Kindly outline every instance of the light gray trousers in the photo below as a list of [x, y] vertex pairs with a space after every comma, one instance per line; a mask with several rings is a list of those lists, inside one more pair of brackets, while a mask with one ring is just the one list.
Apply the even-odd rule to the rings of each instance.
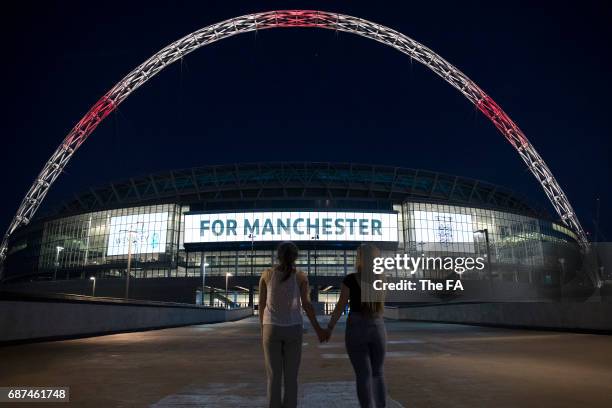
[[[301, 358], [303, 330], [302, 325], [282, 326], [264, 324], [262, 334], [263, 346], [267, 376], [267, 391], [269, 404], [269, 408], [295, 408], [297, 404], [298, 384], [297, 379]], [[284, 396], [281, 397], [283, 379], [284, 381]]]

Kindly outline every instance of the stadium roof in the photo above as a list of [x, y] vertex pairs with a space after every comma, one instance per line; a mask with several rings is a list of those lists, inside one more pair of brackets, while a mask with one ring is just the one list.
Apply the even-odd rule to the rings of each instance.
[[297, 162], [274, 162], [219, 165], [166, 171], [139, 176], [89, 189], [64, 202], [55, 214], [77, 213], [129, 206], [166, 202], [190, 203], [208, 201], [241, 201], [311, 199], [346, 200], [389, 200], [398, 201], [409, 200], [435, 202], [468, 206], [491, 208], [548, 218], [546, 212], [527, 203], [524, 198], [505, 188], [478, 180], [429, 171], [398, 167], [343, 163]]

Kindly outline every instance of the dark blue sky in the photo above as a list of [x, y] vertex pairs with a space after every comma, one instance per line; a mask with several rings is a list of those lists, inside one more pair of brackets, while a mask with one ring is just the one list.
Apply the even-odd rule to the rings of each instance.
[[[0, 211], [0, 228], [6, 228], [22, 197], [47, 158], [78, 119], [118, 80], [160, 48], [198, 28], [238, 15], [274, 9], [318, 9], [351, 14], [389, 26], [429, 46], [468, 75], [503, 107], [524, 131], [551, 168], [573, 204], [586, 230], [592, 231], [596, 197], [601, 197], [601, 224], [605, 239], [612, 240], [610, 108], [612, 61], [610, 53], [612, 10], [605, 2], [442, 2], [323, 2], [305, 1], [139, 2], [125, 1], [31, 4], [3, 13], [3, 77], [2, 166], [5, 174]], [[276, 29], [231, 38], [196, 51], [143, 86], [100, 126], [78, 152], [49, 195], [48, 204], [92, 185], [154, 171], [227, 162], [296, 160], [365, 162], [429, 169], [481, 179], [506, 186], [529, 196], [532, 201], [547, 205], [547, 199], [510, 145], [464, 97], [427, 69], [394, 50], [370, 40], [331, 31], [311, 29]]]

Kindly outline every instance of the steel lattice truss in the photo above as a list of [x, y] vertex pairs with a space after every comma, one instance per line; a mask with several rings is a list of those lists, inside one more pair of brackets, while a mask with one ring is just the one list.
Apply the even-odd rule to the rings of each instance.
[[291, 10], [256, 13], [229, 19], [200, 29], [172, 43], [155, 54], [127, 75], [97, 102], [73, 128], [47, 162], [22, 201], [4, 237], [0, 251], [0, 263], [5, 259], [9, 237], [18, 227], [28, 224], [52, 185], [76, 151], [102, 121], [133, 92], [167, 66], [202, 46], [239, 34], [263, 29], [289, 27], [315, 27], [335, 30], [354, 34], [369, 38], [394, 48], [426, 66], [459, 91], [489, 118], [516, 150], [541, 185], [563, 222], [576, 232], [582, 245], [587, 245], [587, 238], [569, 201], [548, 167], [520, 129], [490, 97], [463, 73], [424, 45], [390, 28], [365, 20], [347, 15], [318, 11]]

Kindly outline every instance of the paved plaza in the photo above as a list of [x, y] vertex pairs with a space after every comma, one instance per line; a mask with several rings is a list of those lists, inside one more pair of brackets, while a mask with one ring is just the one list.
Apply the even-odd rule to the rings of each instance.
[[[0, 351], [0, 386], [71, 386], [71, 407], [262, 407], [265, 402], [265, 378], [257, 318], [250, 318], [236, 322], [113, 335], [82, 339], [2, 347]], [[515, 330], [456, 325], [392, 321], [387, 323], [388, 339], [386, 374], [391, 407], [607, 407], [612, 406], [612, 336]], [[300, 407], [356, 407], [353, 374], [343, 344], [343, 326], [341, 322], [329, 343], [319, 345], [311, 329], [305, 335], [300, 381]], [[47, 403], [47, 407], [68, 405]], [[29, 406], [20, 402], [19, 407]]]

